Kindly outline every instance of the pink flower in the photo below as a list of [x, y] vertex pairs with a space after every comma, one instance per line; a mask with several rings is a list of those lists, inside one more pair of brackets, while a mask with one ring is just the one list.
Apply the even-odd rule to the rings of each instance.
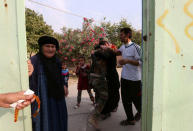
[[72, 52], [72, 49], [70, 47], [69, 52]]
[[58, 50], [58, 53], [61, 54], [62, 54], [61, 50]]
[[88, 20], [85, 16], [83, 19], [84, 21], [88, 21]]
[[74, 49], [74, 46], [69, 47], [72, 49]]
[[99, 37], [103, 37], [103, 34], [99, 34]]
[[104, 28], [100, 28], [101, 31], [104, 32]]
[[98, 44], [98, 41], [95, 40], [93, 46], [94, 44], [94, 46]]
[[77, 60], [73, 58], [72, 57], [71, 61], [74, 62]]
[[91, 41], [92, 42], [96, 39], [92, 38]]
[[64, 56], [64, 60], [67, 60], [69, 58], [65, 57]]
[[90, 39], [87, 37], [86, 40], [87, 41]]
[[96, 32], [91, 28], [91, 30], [94, 34]]
[[62, 39], [58, 41], [60, 42], [58, 43], [62, 43], [63, 41], [63, 39]]

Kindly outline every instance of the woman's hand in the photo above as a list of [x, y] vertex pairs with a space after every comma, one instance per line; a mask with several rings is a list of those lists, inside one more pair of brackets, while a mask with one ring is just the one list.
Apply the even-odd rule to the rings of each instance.
[[31, 76], [34, 70], [33, 66], [30, 60], [27, 61], [28, 65], [28, 75]]

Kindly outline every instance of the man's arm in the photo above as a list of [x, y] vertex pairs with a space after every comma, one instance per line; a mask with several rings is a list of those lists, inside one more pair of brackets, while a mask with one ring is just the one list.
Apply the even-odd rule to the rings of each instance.
[[122, 52], [118, 49], [112, 49], [111, 46], [106, 46], [108, 45], [104, 46], [101, 46], [102, 49], [110, 49], [114, 51], [117, 57], [118, 56], [122, 55]]
[[123, 53], [119, 50], [117, 49], [113, 51], [116, 53], [116, 56], [121, 56], [122, 54]]
[[120, 60], [119, 61], [120, 65], [130, 64], [135, 66], [139, 66], [140, 64], [140, 62], [136, 60], [122, 59]]
[[139, 46], [135, 45], [133, 46], [135, 46], [134, 50], [135, 48], [134, 52], [134, 56], [135, 60], [123, 59], [122, 59], [118, 62], [122, 65], [129, 64], [136, 66], [138, 66], [142, 64], [141, 57], [141, 48]]
[[76, 69], [76, 75], [78, 78], [80, 71], [80, 66], [78, 65]]

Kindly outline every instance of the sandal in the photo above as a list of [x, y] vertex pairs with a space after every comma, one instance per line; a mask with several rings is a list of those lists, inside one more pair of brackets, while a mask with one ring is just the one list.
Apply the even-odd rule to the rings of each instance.
[[93, 127], [95, 128], [95, 131], [101, 131], [99, 127], [98, 128], [98, 123], [95, 117], [91, 116], [90, 117], [88, 120], [88, 123]]
[[141, 114], [140, 113], [136, 113], [136, 115], [134, 117], [135, 120], [138, 121], [141, 119]]

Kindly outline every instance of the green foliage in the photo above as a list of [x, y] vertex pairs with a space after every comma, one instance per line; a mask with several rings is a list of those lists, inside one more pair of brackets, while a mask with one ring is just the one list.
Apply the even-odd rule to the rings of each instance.
[[76, 62], [78, 57], [81, 56], [85, 56], [86, 60], [87, 59], [91, 56], [91, 53], [95, 45], [97, 45], [99, 41], [99, 38], [106, 37], [107, 37], [110, 43], [114, 44], [119, 47], [120, 47], [122, 43], [121, 42], [119, 38], [120, 30], [121, 28], [126, 27], [130, 27], [133, 31], [133, 36], [132, 41], [138, 44], [142, 43], [141, 42], [141, 35], [140, 31], [136, 31], [131, 25], [127, 23], [126, 19], [123, 19], [118, 23], [111, 24], [110, 22], [101, 22], [100, 26], [93, 25], [93, 20], [84, 18], [82, 29], [74, 29], [64, 27], [62, 28], [63, 34], [64, 34], [60, 40], [60, 48], [59, 53], [63, 61], [67, 61], [67, 63], [72, 63]]
[[136, 30], [136, 29], [133, 28], [131, 24], [128, 23], [126, 19], [123, 19], [118, 23], [111, 24], [110, 22], [102, 22], [100, 26], [103, 28], [104, 28], [105, 31], [110, 42], [118, 46], [119, 47], [120, 47], [122, 43], [121, 42], [119, 38], [120, 30], [122, 28], [127, 27], [131, 28], [133, 32], [133, 36], [132, 41], [140, 45], [141, 43], [141, 32]]
[[38, 51], [38, 45], [37, 40], [38, 40], [40, 36], [47, 35], [53, 36], [59, 40], [60, 45], [60, 49], [58, 52], [59, 56], [61, 57], [62, 61], [67, 61], [68, 63], [75, 64], [76, 61], [79, 56], [85, 56], [86, 60], [87, 59], [91, 56], [91, 53], [94, 47], [98, 44], [99, 40], [99, 38], [106, 37], [107, 37], [110, 43], [115, 44], [118, 48], [122, 44], [119, 38], [120, 30], [121, 28], [126, 27], [130, 27], [133, 31], [133, 36], [132, 41], [133, 41], [138, 44], [141, 44], [141, 32], [134, 29], [131, 24], [128, 23], [126, 19], [121, 19], [120, 22], [116, 23], [106, 22], [104, 17], [104, 19], [103, 23], [102, 21], [99, 26], [95, 25], [93, 25], [93, 19], [90, 19], [84, 18], [82, 29], [74, 29], [68, 28], [64, 26], [62, 29], [62, 34], [58, 33], [54, 33], [53, 29], [49, 25], [48, 26], [44, 20], [42, 15], [40, 15], [34, 11], [27, 8], [26, 9], [26, 26], [27, 42], [27, 46], [28, 54], [35, 53]]
[[43, 18], [43, 16], [38, 14], [34, 11], [30, 9], [26, 8], [25, 14], [26, 16], [26, 27], [27, 43], [27, 48], [28, 54], [32, 55], [31, 54], [32, 52], [35, 53], [38, 51], [38, 45], [37, 40], [38, 40], [40, 36], [47, 35], [53, 35], [53, 31], [54, 32], [51, 27], [52, 26], [47, 25]]
[[68, 29], [65, 27], [62, 28], [63, 34], [63, 38], [59, 41], [60, 43], [60, 48], [59, 53], [63, 61], [67, 61], [68, 63], [72, 63], [74, 64], [79, 56], [84, 56], [87, 60], [90, 56], [94, 46], [97, 44], [98, 44], [99, 40], [100, 37], [104, 37], [104, 30], [99, 27], [95, 26], [95, 28], [92, 27], [93, 20], [84, 18], [84, 20], [83, 25], [81, 30], [79, 29]]

